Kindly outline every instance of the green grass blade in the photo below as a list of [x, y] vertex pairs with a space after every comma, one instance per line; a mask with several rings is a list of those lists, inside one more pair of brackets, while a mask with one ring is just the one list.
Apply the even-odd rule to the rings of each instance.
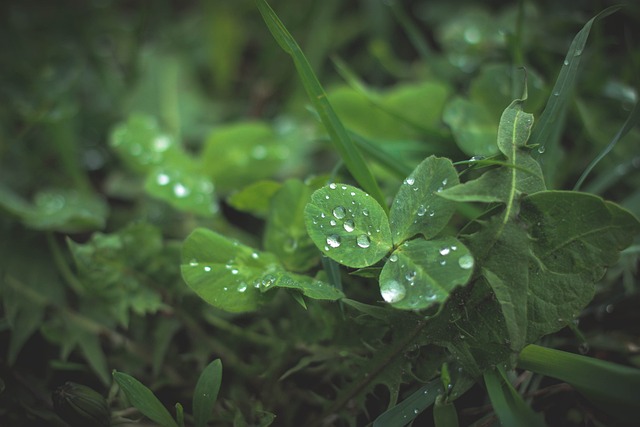
[[442, 386], [440, 380], [436, 379], [428, 383], [398, 404], [377, 417], [373, 424], [373, 427], [404, 426], [412, 421], [422, 412], [432, 405], [433, 405], [437, 397], [442, 391]]
[[179, 427], [168, 411], [158, 399], [151, 390], [130, 375], [120, 372], [114, 370], [112, 375], [115, 381], [123, 391], [130, 403], [144, 415], [158, 424], [163, 427]]
[[525, 402], [509, 382], [502, 370], [494, 370], [486, 372], [483, 376], [492, 405], [502, 425], [507, 426], [539, 427], [545, 425], [541, 416], [533, 411]]
[[595, 404], [615, 417], [625, 420], [638, 419], [640, 415], [640, 408], [638, 404], [640, 400], [640, 370], [589, 357], [534, 345], [529, 345], [523, 349], [519, 356], [518, 367], [567, 382], [580, 391]]
[[[603, 18], [619, 10], [622, 6], [611, 6], [590, 19], [575, 36], [566, 55], [564, 62], [545, 108], [532, 132], [529, 144], [540, 146], [540, 152], [550, 148], [555, 152], [555, 145], [559, 144], [560, 130], [563, 124], [564, 111], [568, 106], [576, 81], [583, 52], [592, 26], [595, 21]], [[550, 167], [554, 166], [550, 162]]]
[[352, 140], [330, 104], [323, 88], [298, 44], [265, 0], [256, 0], [257, 6], [270, 31], [282, 49], [292, 57], [296, 68], [312, 104], [316, 110], [330, 137], [350, 173], [362, 188], [373, 197], [388, 211], [384, 196], [360, 152]]
[[222, 379], [222, 364], [220, 359], [216, 359], [209, 364], [202, 372], [196, 384], [193, 397], [193, 414], [195, 427], [205, 427], [212, 416], [213, 412], [213, 408], [216, 402]]
[[592, 161], [583, 172], [573, 188], [574, 191], [579, 191], [586, 178], [593, 169], [617, 144], [631, 129], [640, 123], [640, 103], [636, 103], [633, 108], [622, 127], [619, 130], [611, 141]]

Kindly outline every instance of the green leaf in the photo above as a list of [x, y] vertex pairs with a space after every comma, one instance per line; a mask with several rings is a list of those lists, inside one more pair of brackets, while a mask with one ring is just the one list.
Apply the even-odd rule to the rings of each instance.
[[555, 378], [571, 384], [595, 404], [623, 423], [638, 419], [640, 415], [637, 403], [640, 399], [640, 370], [597, 359], [534, 345], [529, 345], [523, 349], [519, 356], [518, 363], [519, 368]]
[[390, 213], [390, 223], [394, 244], [398, 245], [404, 241], [420, 233], [427, 239], [435, 236], [446, 226], [455, 210], [455, 204], [436, 195], [448, 187], [457, 185], [459, 182], [457, 173], [450, 160], [431, 156], [420, 163], [410, 175], [404, 180], [403, 184], [399, 189], [393, 201]]
[[202, 372], [196, 384], [193, 394], [193, 414], [195, 427], [205, 427], [212, 416], [214, 404], [216, 402], [222, 379], [222, 364], [219, 358], [210, 363]]
[[114, 370], [112, 376], [124, 393], [130, 403], [144, 415], [150, 419], [164, 427], [178, 427], [175, 421], [167, 410], [157, 398], [152, 391], [130, 375], [120, 372]]
[[263, 277], [274, 272], [278, 269], [277, 261], [272, 254], [255, 250], [207, 229], [198, 228], [187, 237], [183, 245], [181, 270], [183, 278], [189, 287], [207, 302], [215, 307], [232, 312], [241, 312], [255, 310], [265, 299], [259, 288]]
[[527, 226], [530, 234], [529, 289], [528, 311], [529, 323], [527, 342], [535, 342], [542, 336], [556, 331], [568, 323], [593, 297], [595, 282], [603, 276], [607, 266], [613, 265], [618, 259], [620, 251], [631, 244], [634, 236], [640, 232], [640, 223], [632, 214], [616, 205], [589, 194], [563, 191], [545, 191], [523, 198], [519, 217]]
[[313, 299], [326, 300], [334, 301], [343, 298], [344, 294], [339, 289], [324, 282], [307, 276], [282, 271], [264, 277], [264, 285], [260, 289], [264, 292], [276, 287], [295, 289], [301, 291], [303, 295]]
[[131, 169], [141, 173], [149, 172], [158, 166], [165, 165], [170, 161], [176, 164], [188, 163], [188, 157], [179, 144], [173, 137], [161, 131], [156, 121], [152, 116], [140, 114], [131, 114], [127, 121], [116, 126], [111, 135], [110, 145]]
[[262, 218], [266, 217], [269, 211], [269, 206], [271, 198], [278, 190], [282, 185], [275, 181], [263, 180], [251, 184], [230, 196], [227, 201], [231, 206], [240, 211], [250, 213], [258, 217]]
[[359, 268], [369, 266], [376, 263], [391, 250], [392, 243], [388, 220], [384, 210], [377, 201], [361, 190], [349, 185], [333, 183], [314, 192], [305, 209], [305, 220], [308, 233], [316, 246], [330, 258], [346, 266]]
[[280, 262], [289, 270], [303, 272], [318, 264], [319, 254], [305, 227], [305, 218], [304, 213], [305, 207], [311, 196], [311, 188], [298, 180], [287, 180], [271, 199], [264, 235], [264, 248], [277, 256]]
[[166, 202], [175, 208], [181, 211], [194, 213], [205, 217], [210, 216], [217, 212], [218, 208], [216, 200], [214, 198], [214, 186], [208, 178], [186, 167], [173, 168], [169, 167], [159, 167], [149, 172], [146, 177], [144, 187], [146, 192], [153, 197]]
[[496, 370], [491, 370], [486, 372], [483, 376], [492, 405], [499, 418], [502, 425], [507, 426], [540, 427], [545, 426], [543, 415], [534, 412], [524, 401], [505, 377], [504, 372]]
[[474, 260], [468, 249], [454, 237], [445, 237], [440, 239], [432, 240], [414, 239], [403, 244], [394, 251], [385, 264], [380, 276], [380, 291], [384, 300], [396, 308], [413, 310], [426, 308], [445, 301], [455, 287], [466, 284], [473, 272]]
[[370, 193], [381, 206], [385, 206], [384, 197], [374, 177], [357, 147], [353, 142], [332, 107], [322, 86], [315, 75], [309, 63], [295, 40], [265, 0], [256, 0], [257, 6], [270, 31], [283, 50], [291, 56], [311, 102], [318, 114], [330, 137], [347, 168], [361, 187]]
[[439, 395], [436, 400], [434, 408], [433, 415], [435, 427], [459, 427], [458, 417], [454, 403], [446, 400], [443, 395]]
[[448, 103], [443, 114], [443, 120], [451, 129], [458, 147], [465, 153], [470, 156], [490, 156], [496, 154], [498, 150], [495, 144], [496, 136], [495, 120], [488, 109], [482, 105], [458, 97]]
[[409, 424], [412, 421], [422, 412], [434, 404], [438, 395], [443, 392], [439, 379], [431, 381], [413, 393], [401, 402], [377, 417], [373, 424], [373, 427], [402, 426]]
[[279, 170], [287, 156], [289, 150], [280, 139], [271, 126], [262, 122], [239, 122], [215, 128], [207, 138], [201, 155], [202, 167], [202, 172], [215, 182], [220, 191], [226, 192], [251, 183], [258, 180], [270, 177]]

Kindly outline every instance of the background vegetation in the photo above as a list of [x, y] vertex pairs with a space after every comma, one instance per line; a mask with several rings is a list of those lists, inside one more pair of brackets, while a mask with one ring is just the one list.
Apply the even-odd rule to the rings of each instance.
[[[269, 303], [250, 313], [227, 313], [204, 303], [183, 281], [180, 270], [182, 241], [197, 227], [209, 228], [254, 248], [274, 251], [289, 270], [305, 272], [317, 262], [317, 248], [278, 238], [278, 222], [287, 218], [270, 208], [271, 197], [293, 177], [319, 188], [330, 177], [350, 179], [310, 106], [292, 62], [270, 34], [253, 2], [143, 2], [98, 0], [83, 2], [2, 2], [0, 9], [0, 320], [0, 424], [10, 426], [66, 425], [52, 410], [50, 393], [67, 380], [88, 385], [107, 397], [119, 415], [136, 417], [112, 383], [112, 369], [130, 374], [152, 389], [168, 408], [181, 401], [187, 412], [199, 374], [214, 358], [223, 361], [223, 380], [211, 425], [270, 425], [301, 425], [311, 422], [367, 424], [383, 413], [394, 396], [406, 397], [433, 367], [422, 366], [423, 372], [388, 372], [415, 380], [393, 391], [381, 386], [346, 403], [327, 418], [326, 408], [373, 349], [388, 338], [386, 326], [374, 318], [355, 315], [340, 304], [308, 301], [305, 309], [285, 293], [277, 293]], [[522, 65], [526, 68], [529, 96], [524, 109], [540, 118], [572, 39], [587, 21], [610, 4], [604, 1], [534, 2], [307, 1], [278, 0], [271, 4], [303, 49], [345, 127], [376, 146], [395, 154], [406, 175], [430, 154], [457, 162], [492, 154], [502, 111], [522, 93]], [[594, 24], [566, 110], [557, 117], [562, 129], [534, 151], [550, 188], [571, 190], [587, 166], [612, 141], [636, 103], [640, 60], [640, 7], [632, 3]], [[638, 237], [597, 285], [594, 301], [566, 328], [543, 339], [544, 345], [640, 368], [638, 261]], [[595, 168], [581, 189], [613, 201], [640, 217], [640, 158], [638, 129], [633, 129]], [[613, 422], [569, 386], [547, 378], [525, 376], [527, 397], [550, 425], [604, 425]], [[476, 385], [456, 402], [461, 425], [495, 421], [484, 387]], [[378, 290], [343, 270], [348, 298], [374, 305], [381, 301]], [[403, 180], [377, 159], [367, 157], [389, 203]], [[456, 213], [448, 229], [458, 230], [475, 211]], [[424, 356], [418, 347], [404, 355], [410, 362]], [[432, 413], [424, 412], [420, 423], [432, 422]]]

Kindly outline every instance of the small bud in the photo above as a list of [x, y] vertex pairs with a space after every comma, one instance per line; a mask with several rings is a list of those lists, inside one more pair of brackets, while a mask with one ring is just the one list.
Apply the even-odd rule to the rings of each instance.
[[58, 415], [72, 427], [85, 427], [89, 426], [104, 427], [109, 427], [111, 418], [110, 411], [105, 398], [100, 394], [94, 390], [86, 386], [71, 382], [67, 382], [62, 386], [58, 387], [52, 394], [52, 398], [55, 409]]

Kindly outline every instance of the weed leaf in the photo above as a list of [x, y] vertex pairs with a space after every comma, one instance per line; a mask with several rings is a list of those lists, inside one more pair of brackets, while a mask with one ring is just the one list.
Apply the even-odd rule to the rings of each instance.
[[449, 159], [430, 156], [418, 165], [412, 173], [404, 180], [393, 201], [390, 213], [390, 223], [394, 244], [398, 245], [404, 241], [418, 234], [422, 234], [427, 239], [434, 237], [446, 226], [455, 210], [455, 203], [437, 196], [443, 190], [459, 183], [457, 172]]
[[473, 272], [474, 260], [468, 249], [454, 237], [446, 237], [433, 240], [415, 239], [407, 242], [394, 251], [385, 264], [380, 276], [380, 291], [384, 300], [396, 308], [413, 310], [426, 308], [432, 305], [444, 302], [448, 297], [452, 289], [458, 286], [466, 284]]

